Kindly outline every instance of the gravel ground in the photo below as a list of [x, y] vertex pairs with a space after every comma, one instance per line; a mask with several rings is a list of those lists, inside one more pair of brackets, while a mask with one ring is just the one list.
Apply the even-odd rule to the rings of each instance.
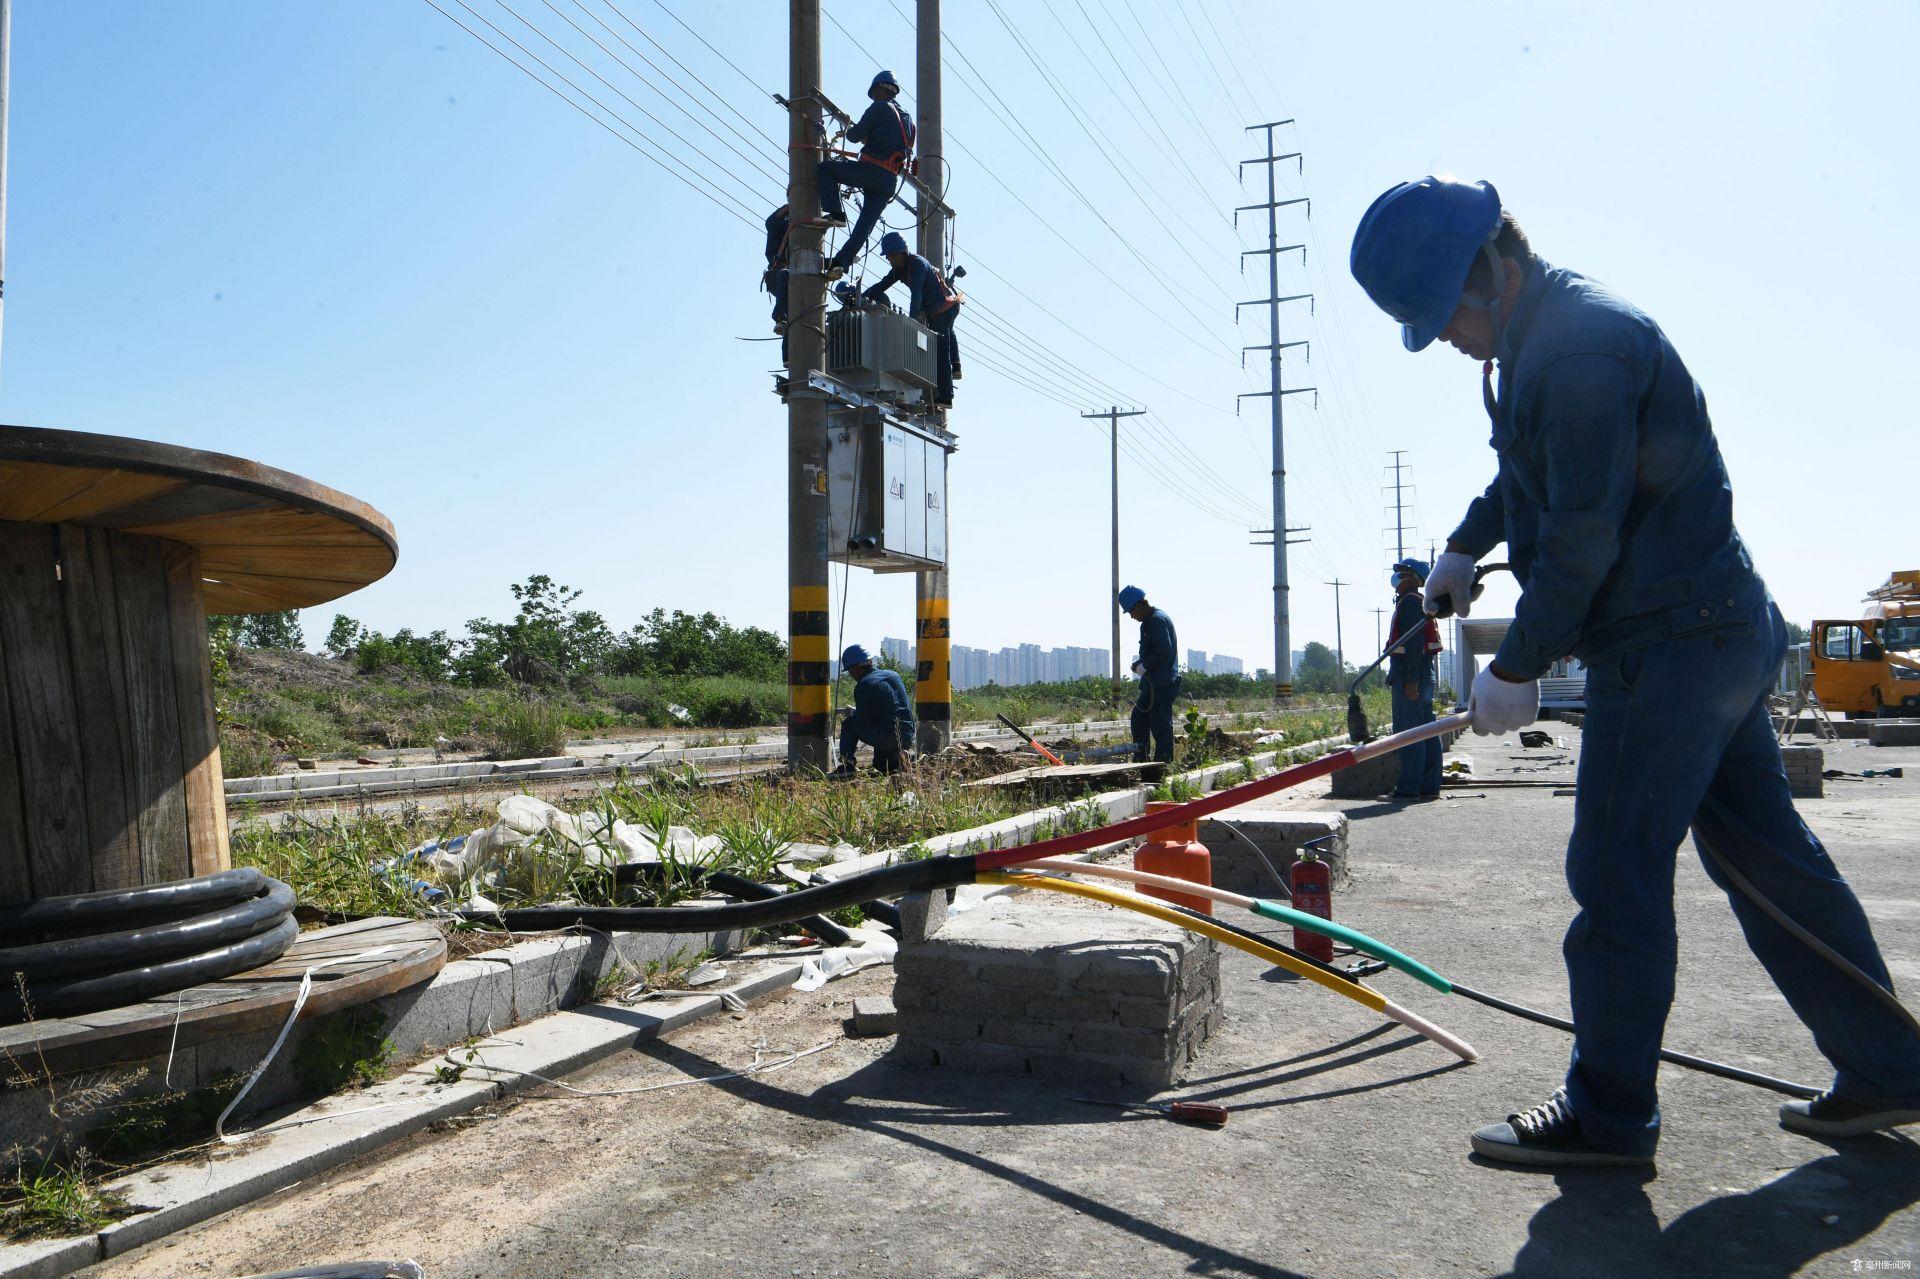
[[[885, 969], [699, 1025], [570, 1078], [579, 1088], [619, 1088], [740, 1068], [766, 1047], [835, 1046], [773, 1074], [632, 1097], [524, 1100], [421, 1138], [85, 1273], [148, 1279], [241, 1275], [355, 1257], [414, 1256], [432, 1276], [1164, 1275], [1823, 1275], [1913, 1268], [1920, 1255], [1920, 1148], [1903, 1136], [1821, 1144], [1778, 1129], [1772, 1094], [1670, 1068], [1661, 1077], [1667, 1124], [1657, 1172], [1519, 1173], [1480, 1163], [1467, 1152], [1470, 1129], [1544, 1097], [1565, 1067], [1565, 1037], [1387, 975], [1382, 989], [1476, 1043], [1484, 1060], [1471, 1067], [1357, 1007], [1230, 952], [1225, 968], [1228, 1022], [1179, 1092], [1231, 1105], [1230, 1126], [1214, 1132], [1082, 1105], [1067, 1086], [894, 1067], [884, 1056], [890, 1041], [843, 1040], [840, 1024], [853, 997], [889, 987]], [[1558, 870], [1573, 807], [1564, 787], [1574, 750], [1523, 751], [1514, 740], [1464, 739], [1478, 778], [1545, 784], [1457, 789], [1432, 805], [1339, 804], [1306, 791], [1282, 802], [1352, 813], [1353, 887], [1335, 901], [1336, 915], [1487, 991], [1558, 1012], [1566, 1006], [1558, 943], [1572, 909]], [[1668, 1045], [1818, 1084], [1827, 1074], [1808, 1037], [1748, 955], [1726, 903], [1686, 849], [1678, 881], [1683, 969]], [[1903, 989], [1920, 985], [1920, 910], [1910, 861], [1920, 849], [1920, 751], [1831, 743], [1828, 767], [1912, 767], [1905, 780], [1836, 781], [1801, 809], [1856, 885]]]

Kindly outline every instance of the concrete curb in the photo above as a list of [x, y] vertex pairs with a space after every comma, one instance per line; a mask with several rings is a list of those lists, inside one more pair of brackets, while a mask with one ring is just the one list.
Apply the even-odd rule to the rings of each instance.
[[0, 1279], [55, 1279], [257, 1200], [421, 1130], [439, 1120], [462, 1114], [535, 1084], [514, 1071], [559, 1077], [725, 1009], [727, 996], [749, 1002], [791, 987], [802, 971], [798, 961], [761, 961], [737, 983], [708, 992], [631, 1006], [596, 1004], [554, 1013], [513, 1029], [511, 1039], [488, 1043], [485, 1057], [505, 1078], [462, 1078], [450, 1083], [436, 1077], [437, 1058], [428, 1059], [391, 1080], [351, 1095], [332, 1097], [268, 1122], [269, 1131], [223, 1158], [188, 1164], [167, 1164], [122, 1178], [107, 1186], [144, 1209], [92, 1236], [0, 1246]]

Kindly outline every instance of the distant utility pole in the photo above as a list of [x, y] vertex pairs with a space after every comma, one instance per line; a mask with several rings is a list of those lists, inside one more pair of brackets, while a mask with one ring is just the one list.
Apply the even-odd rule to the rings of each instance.
[[[916, 572], [916, 668], [915, 697], [917, 748], [922, 753], [937, 753], [950, 745], [952, 732], [950, 585], [948, 566]], [[936, 191], [945, 191], [942, 132], [941, 0], [917, 0], [916, 99], [920, 176]], [[944, 271], [945, 217], [937, 201], [918, 198], [917, 250], [937, 270]], [[950, 564], [952, 547], [950, 534], [942, 539]], [[942, 520], [951, 504], [943, 503]]]
[[1376, 654], [1384, 650], [1384, 642], [1382, 632], [1382, 617], [1387, 610], [1377, 607], [1371, 610], [1376, 618], [1376, 643], [1375, 648]]
[[1111, 541], [1111, 588], [1109, 596], [1109, 607], [1112, 617], [1111, 642], [1111, 677], [1116, 693], [1121, 683], [1121, 612], [1117, 599], [1120, 586], [1119, 561], [1119, 508], [1117, 422], [1121, 418], [1143, 415], [1146, 409], [1121, 410], [1111, 406], [1109, 410], [1082, 414], [1083, 419], [1108, 419], [1110, 430], [1111, 504], [1112, 516]]
[[1351, 584], [1336, 579], [1325, 583], [1334, 588], [1335, 596], [1336, 644], [1337, 665], [1343, 676], [1345, 671], [1343, 640], [1341, 623], [1340, 592], [1342, 588]]
[[1408, 469], [1403, 460], [1407, 450], [1389, 450], [1393, 461], [1391, 466], [1394, 476], [1393, 480], [1395, 528], [1395, 563], [1406, 559], [1406, 539], [1407, 525], [1405, 520], [1406, 504], [1404, 497], [1405, 488], [1403, 472]]
[[788, 766], [791, 772], [825, 772], [829, 766], [829, 689], [834, 655], [830, 651], [828, 568], [828, 501], [827, 399], [810, 385], [809, 374], [824, 367], [826, 291], [815, 167], [826, 139], [817, 94], [821, 79], [820, 0], [790, 0], [789, 128], [790, 300], [788, 330], [788, 506], [789, 670]]
[[1234, 216], [1236, 227], [1239, 213], [1263, 208], [1267, 214], [1269, 247], [1242, 253], [1268, 256], [1269, 296], [1235, 304], [1236, 322], [1242, 305], [1266, 305], [1269, 317], [1269, 338], [1266, 344], [1242, 348], [1269, 350], [1270, 359], [1269, 391], [1246, 394], [1270, 397], [1272, 453], [1271, 483], [1274, 530], [1284, 531], [1274, 535], [1273, 592], [1275, 699], [1282, 702], [1291, 696], [1290, 618], [1286, 547], [1285, 489], [1283, 403], [1285, 395], [1310, 391], [1315, 388], [1284, 388], [1282, 376], [1282, 350], [1289, 346], [1307, 346], [1305, 341], [1282, 343], [1279, 331], [1279, 303], [1306, 299], [1312, 307], [1313, 294], [1305, 293], [1283, 296], [1278, 293], [1278, 260], [1281, 253], [1299, 251], [1304, 266], [1306, 251], [1305, 244], [1279, 245], [1277, 230], [1277, 210], [1296, 204], [1311, 206], [1306, 198], [1278, 200], [1274, 165], [1292, 158], [1303, 169], [1302, 153], [1275, 154], [1273, 145], [1274, 129], [1292, 123], [1290, 119], [1246, 127], [1248, 131], [1265, 130], [1265, 156], [1240, 162], [1241, 172], [1249, 163], [1266, 165], [1268, 197], [1265, 203], [1237, 207]]

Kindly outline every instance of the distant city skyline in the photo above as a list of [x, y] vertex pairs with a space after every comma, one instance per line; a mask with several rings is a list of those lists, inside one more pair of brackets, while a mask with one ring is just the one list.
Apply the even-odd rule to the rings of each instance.
[[[993, 650], [953, 644], [950, 655], [953, 687], [965, 690], [991, 683], [1005, 687], [1044, 682], [1055, 682], [1109, 674], [1111, 667], [1111, 650], [1105, 647], [1064, 646], [1049, 648], [1032, 642]], [[1186, 653], [1186, 669], [1207, 674], [1245, 674], [1245, 663], [1238, 657], [1189, 648]], [[881, 640], [881, 653], [904, 669], [917, 669], [914, 643], [904, 638], [888, 636]]]

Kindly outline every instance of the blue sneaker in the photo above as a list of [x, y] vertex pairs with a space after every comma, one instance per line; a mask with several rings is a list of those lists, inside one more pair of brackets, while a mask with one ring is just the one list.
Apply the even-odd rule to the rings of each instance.
[[1472, 1149], [1486, 1159], [1508, 1164], [1533, 1167], [1590, 1167], [1652, 1165], [1654, 1156], [1624, 1154], [1595, 1147], [1583, 1136], [1564, 1087], [1555, 1091], [1545, 1103], [1518, 1114], [1509, 1115], [1506, 1122], [1484, 1126], [1472, 1134]]
[[1789, 1101], [1779, 1107], [1780, 1124], [1789, 1130], [1816, 1137], [1840, 1138], [1861, 1136], [1908, 1123], [1920, 1122], [1920, 1109], [1895, 1107], [1853, 1101], [1837, 1096], [1830, 1090], [1813, 1099]]

